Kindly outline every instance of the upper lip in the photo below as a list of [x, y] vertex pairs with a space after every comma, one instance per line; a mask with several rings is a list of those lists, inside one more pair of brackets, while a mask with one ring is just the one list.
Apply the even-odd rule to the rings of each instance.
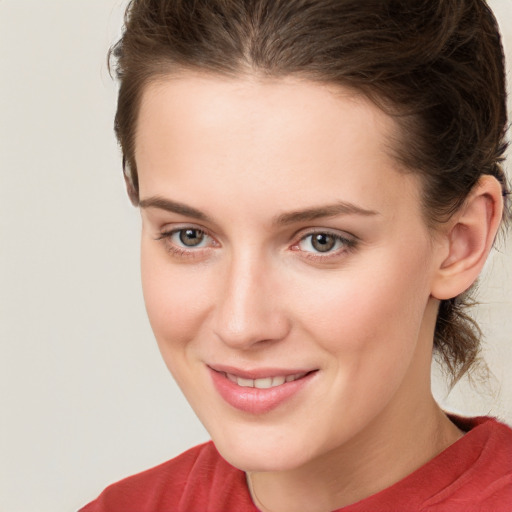
[[284, 376], [284, 377], [301, 374], [306, 374], [316, 370], [315, 369], [307, 368], [296, 368], [292, 369], [288, 368], [283, 368], [269, 367], [263, 368], [243, 369], [232, 366], [224, 365], [218, 365], [208, 365], [209, 368], [216, 372], [229, 374], [246, 379], [259, 379], [273, 377]]

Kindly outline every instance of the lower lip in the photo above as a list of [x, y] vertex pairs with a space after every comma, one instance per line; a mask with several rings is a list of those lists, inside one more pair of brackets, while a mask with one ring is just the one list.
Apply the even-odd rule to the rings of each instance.
[[215, 387], [221, 396], [228, 404], [237, 409], [244, 412], [254, 414], [263, 414], [272, 411], [293, 397], [311, 381], [316, 372], [311, 372], [302, 378], [272, 388], [264, 389], [240, 386], [228, 379], [223, 373], [210, 369], [210, 373]]

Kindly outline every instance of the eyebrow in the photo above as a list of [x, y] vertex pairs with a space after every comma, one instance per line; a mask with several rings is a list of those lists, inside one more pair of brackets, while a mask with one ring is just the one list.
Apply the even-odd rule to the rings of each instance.
[[[272, 222], [273, 225], [286, 225], [295, 223], [313, 221], [322, 218], [334, 217], [340, 215], [350, 215], [373, 216], [378, 215], [378, 212], [362, 208], [352, 203], [341, 201], [333, 204], [310, 208], [284, 213], [274, 218]], [[154, 196], [140, 201], [138, 205], [142, 208], [155, 208], [178, 214], [207, 222], [212, 222], [211, 218], [203, 212], [190, 206], [158, 196]]]
[[311, 221], [322, 218], [334, 217], [340, 215], [350, 215], [373, 216], [378, 215], [378, 212], [371, 210], [364, 209], [352, 203], [340, 201], [334, 204], [294, 211], [282, 214], [275, 218], [273, 224], [278, 225], [285, 225], [294, 223]]
[[206, 214], [199, 210], [190, 206], [157, 196], [154, 196], [140, 201], [139, 204], [140, 208], [155, 208], [159, 209], [204, 221], [212, 221]]

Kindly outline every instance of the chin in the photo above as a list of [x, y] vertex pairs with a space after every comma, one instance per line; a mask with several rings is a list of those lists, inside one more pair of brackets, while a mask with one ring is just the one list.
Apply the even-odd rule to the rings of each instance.
[[233, 433], [226, 429], [220, 436], [213, 433], [212, 438], [215, 445], [222, 457], [235, 467], [246, 472], [274, 472], [292, 470], [303, 465], [315, 455], [308, 450], [307, 444], [302, 441], [272, 430], [256, 424], [251, 433]]
[[303, 465], [306, 461], [304, 457], [298, 457], [299, 451], [297, 450], [293, 453], [286, 453], [279, 449], [269, 453], [243, 447], [237, 449], [233, 448], [225, 449], [223, 446], [216, 444], [216, 448], [224, 459], [236, 468], [246, 472], [274, 472], [289, 471], [297, 468]]

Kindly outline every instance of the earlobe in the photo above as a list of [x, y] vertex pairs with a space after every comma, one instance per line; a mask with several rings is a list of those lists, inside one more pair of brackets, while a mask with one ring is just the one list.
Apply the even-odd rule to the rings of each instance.
[[464, 292], [475, 282], [484, 265], [493, 243], [502, 218], [503, 202], [501, 185], [494, 177], [486, 175], [480, 178], [462, 207], [448, 223], [448, 228], [443, 236], [448, 246], [448, 253], [442, 260], [436, 273], [431, 292], [432, 296], [441, 300], [450, 299]]

